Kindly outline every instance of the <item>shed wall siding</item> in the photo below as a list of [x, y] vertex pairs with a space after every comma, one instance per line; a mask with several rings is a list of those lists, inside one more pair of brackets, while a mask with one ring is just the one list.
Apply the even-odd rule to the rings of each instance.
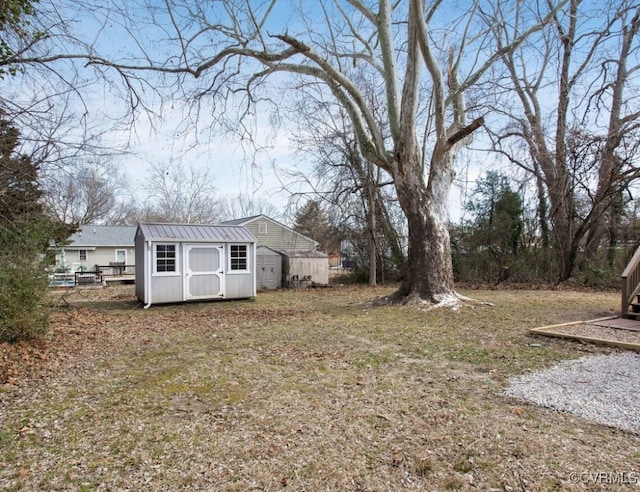
[[277, 289], [282, 287], [282, 255], [265, 247], [258, 247], [256, 255], [256, 282], [258, 290], [271, 289]]
[[227, 274], [225, 277], [225, 298], [239, 298], [250, 297], [254, 295], [252, 286], [253, 278], [253, 273], [248, 273], [246, 274]]
[[151, 301], [153, 304], [162, 303], [183, 302], [183, 284], [184, 280], [182, 275], [170, 276], [155, 276], [151, 275]]
[[288, 258], [288, 275], [298, 275], [301, 279], [305, 276], [311, 276], [311, 280], [316, 283], [323, 284], [329, 284], [328, 271], [328, 263], [326, 258]]

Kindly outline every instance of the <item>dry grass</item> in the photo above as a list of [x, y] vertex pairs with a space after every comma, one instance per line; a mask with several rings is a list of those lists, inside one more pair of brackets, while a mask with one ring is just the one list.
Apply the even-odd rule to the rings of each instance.
[[0, 375], [0, 465], [0, 490], [402, 490], [599, 490], [604, 484], [597, 479], [573, 484], [571, 473], [638, 473], [640, 437], [563, 414], [511, 401], [501, 395], [509, 376], [589, 353], [609, 353], [611, 349], [526, 335], [529, 328], [567, 321], [611, 315], [619, 302], [617, 294], [546, 291], [476, 291], [463, 293], [494, 305], [468, 305], [458, 310], [425, 311], [415, 307], [371, 307], [371, 299], [392, 292], [388, 288], [348, 288], [264, 293], [252, 301], [204, 303], [138, 308], [130, 288], [110, 288], [104, 291], [67, 294], [68, 306], [55, 315], [50, 341], [22, 352], [22, 363], [5, 356]]

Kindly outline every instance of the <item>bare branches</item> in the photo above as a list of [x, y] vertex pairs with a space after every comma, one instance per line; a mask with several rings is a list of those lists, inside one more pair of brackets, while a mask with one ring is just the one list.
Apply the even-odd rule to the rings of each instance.
[[[637, 50], [640, 6], [631, 2], [617, 1], [607, 5], [605, 15], [590, 11], [594, 6], [578, 0], [571, 0], [567, 10], [553, 14], [553, 25], [538, 37], [534, 52], [543, 55], [535, 65], [530, 63], [532, 48], [524, 45], [502, 57], [516, 98], [505, 98], [510, 107], [503, 112], [514, 122], [502, 130], [495, 141], [499, 145], [520, 140], [528, 150], [528, 163], [512, 157], [512, 151], [507, 152], [510, 159], [538, 178], [540, 196], [546, 193], [551, 206], [547, 217], [539, 217], [540, 221], [550, 220], [553, 226], [562, 280], [571, 276], [580, 254], [594, 257], [607, 221], [618, 222], [614, 215], [622, 209], [622, 191], [638, 178], [637, 147], [628, 143], [637, 140], [635, 133], [640, 107], [632, 89], [640, 80], [633, 76], [638, 65]], [[499, 46], [504, 48], [506, 40], [516, 38], [500, 28]], [[548, 98], [553, 98], [555, 104], [548, 105]], [[557, 61], [550, 55], [558, 52]], [[505, 153], [504, 147], [496, 149]], [[518, 111], [513, 105], [517, 101]]]
[[[379, 2], [380, 10], [377, 16], [378, 22], [374, 24], [378, 34], [383, 62], [388, 114], [391, 133], [395, 143], [401, 138], [400, 108], [400, 95], [398, 79], [398, 73], [396, 55], [393, 39], [391, 15], [391, 7], [388, 0], [383, 0]], [[406, 69], [411, 73], [415, 64], [414, 60], [408, 60]], [[406, 82], [409, 90], [415, 90], [414, 83], [410, 82]], [[405, 90], [402, 95], [407, 95]], [[411, 19], [411, 8], [409, 15]], [[418, 13], [423, 10], [417, 10]]]
[[484, 125], [484, 118], [480, 117], [475, 119], [472, 123], [466, 126], [461, 128], [447, 138], [448, 145], [452, 147], [457, 143], [464, 139], [470, 135], [479, 128]]

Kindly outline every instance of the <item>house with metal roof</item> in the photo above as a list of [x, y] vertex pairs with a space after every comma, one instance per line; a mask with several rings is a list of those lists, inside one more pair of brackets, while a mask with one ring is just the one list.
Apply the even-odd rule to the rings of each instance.
[[234, 225], [215, 225], [139, 223], [135, 236], [136, 280], [136, 296], [148, 307], [154, 304], [202, 300], [250, 298], [256, 295], [256, 239], [245, 227]]
[[68, 243], [56, 250], [57, 262], [57, 270], [72, 273], [86, 271], [96, 271], [96, 266], [109, 266], [130, 267], [132, 272], [135, 265], [134, 242], [136, 226], [117, 226], [83, 225], [69, 238]]

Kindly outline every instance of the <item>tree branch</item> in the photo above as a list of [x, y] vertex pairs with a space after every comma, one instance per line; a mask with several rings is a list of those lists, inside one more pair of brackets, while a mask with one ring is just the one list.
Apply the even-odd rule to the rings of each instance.
[[473, 133], [477, 129], [484, 125], [484, 118], [482, 117], [477, 118], [468, 125], [459, 129], [452, 135], [447, 138], [447, 144], [451, 147], [457, 143]]

